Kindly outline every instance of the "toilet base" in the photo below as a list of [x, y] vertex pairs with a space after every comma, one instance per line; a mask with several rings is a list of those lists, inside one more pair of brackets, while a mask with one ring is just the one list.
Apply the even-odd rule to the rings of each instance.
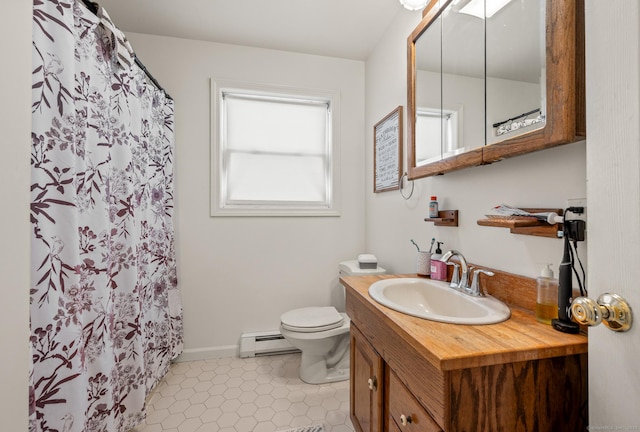
[[344, 357], [335, 367], [327, 368], [327, 361], [325, 356], [319, 356], [305, 355], [303, 351], [301, 358], [301, 363], [299, 373], [300, 379], [306, 383], [311, 384], [321, 384], [348, 380], [350, 375], [349, 362], [349, 356]]
[[302, 352], [299, 376], [302, 381], [311, 384], [320, 384], [348, 380], [349, 376], [350, 350], [350, 336], [349, 332], [350, 324], [349, 317], [342, 312], [343, 319], [339, 327], [317, 332], [301, 331], [292, 331], [281, 324], [280, 330], [285, 339]]

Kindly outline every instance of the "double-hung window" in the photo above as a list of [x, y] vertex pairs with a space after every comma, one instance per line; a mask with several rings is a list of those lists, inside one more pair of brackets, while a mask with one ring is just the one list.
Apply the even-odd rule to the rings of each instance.
[[416, 119], [416, 136], [420, 137], [421, 143], [427, 143], [416, 148], [416, 164], [419, 166], [435, 161], [440, 160], [447, 155], [453, 155], [460, 151], [458, 148], [462, 143], [461, 136], [460, 121], [462, 114], [462, 109], [461, 107], [456, 110], [448, 109], [422, 108], [417, 108]]
[[212, 94], [213, 112], [212, 191], [212, 216], [339, 216], [338, 199], [338, 183], [337, 116], [339, 100], [336, 93], [294, 89], [214, 80]]

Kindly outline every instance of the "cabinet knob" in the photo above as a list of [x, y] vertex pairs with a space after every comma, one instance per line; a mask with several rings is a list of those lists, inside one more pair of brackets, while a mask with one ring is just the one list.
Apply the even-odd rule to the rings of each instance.
[[408, 424], [412, 423], [412, 419], [410, 415], [408, 416], [407, 416], [403, 414], [400, 417], [400, 421], [403, 426], [405, 426]]
[[373, 377], [368, 379], [367, 383], [370, 390], [375, 391], [377, 390], [377, 380], [375, 376]]
[[626, 331], [630, 329], [632, 322], [632, 314], [631, 309], [626, 301], [617, 294], [605, 293], [598, 298], [597, 302], [587, 297], [579, 297], [574, 300], [571, 305], [571, 311], [573, 319], [581, 324], [585, 325], [594, 326], [603, 323], [610, 329], [614, 331]]

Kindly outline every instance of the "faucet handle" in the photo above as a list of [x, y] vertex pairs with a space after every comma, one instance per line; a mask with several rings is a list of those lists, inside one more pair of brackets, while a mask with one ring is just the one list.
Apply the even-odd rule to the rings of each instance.
[[454, 269], [452, 274], [452, 278], [450, 283], [450, 287], [452, 288], [456, 288], [456, 290], [459, 286], [460, 280], [459, 271], [460, 265], [456, 263], [452, 262], [446, 262], [444, 263], [448, 266], [454, 266]]
[[473, 277], [471, 286], [469, 289], [469, 294], [477, 297], [481, 297], [485, 295], [480, 288], [479, 274], [481, 273], [490, 276], [494, 276], [495, 274], [494, 272], [482, 269], [477, 269], [473, 271]]

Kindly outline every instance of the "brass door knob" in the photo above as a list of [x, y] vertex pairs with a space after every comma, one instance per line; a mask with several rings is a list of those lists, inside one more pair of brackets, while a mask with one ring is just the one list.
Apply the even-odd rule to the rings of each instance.
[[368, 388], [373, 391], [377, 390], [377, 380], [375, 376], [373, 377], [368, 379], [367, 384], [368, 384]]
[[404, 426], [405, 426], [410, 423], [412, 423], [412, 419], [410, 415], [408, 416], [407, 416], [403, 414], [400, 417], [401, 424]]
[[631, 328], [632, 320], [632, 314], [631, 309], [628, 304], [623, 298], [616, 294], [608, 293], [604, 293], [598, 298], [597, 302], [587, 297], [579, 297], [574, 300], [571, 305], [571, 310], [572, 316], [576, 322], [583, 325], [594, 326], [603, 323], [611, 330], [620, 332], [627, 331]]

